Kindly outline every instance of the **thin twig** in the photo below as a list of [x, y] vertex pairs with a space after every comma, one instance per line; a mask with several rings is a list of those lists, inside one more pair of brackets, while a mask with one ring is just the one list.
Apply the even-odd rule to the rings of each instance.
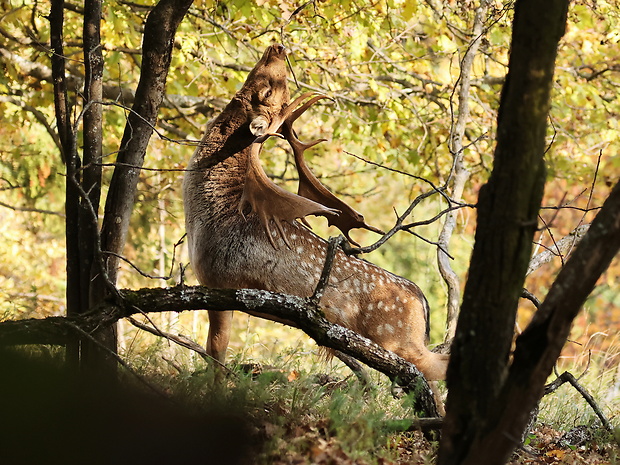
[[163, 331], [154, 325], [152, 326], [147, 325], [140, 322], [131, 317], [127, 317], [127, 320], [133, 325], [138, 328], [156, 336], [162, 337], [182, 347], [186, 348], [195, 352], [203, 358], [204, 360], [214, 362], [229, 373], [234, 375], [234, 372], [228, 368], [225, 364], [214, 358], [199, 344], [185, 336], [181, 335], [176, 335]]
[[317, 285], [312, 295], [309, 300], [316, 307], [318, 307], [319, 302], [328, 284], [331, 271], [337, 251], [340, 245], [346, 242], [345, 237], [341, 235], [336, 237], [330, 237], [328, 241], [328, 245], [324, 265]]
[[25, 207], [17, 207], [0, 201], [0, 206], [10, 209], [14, 211], [33, 213], [38, 213], [59, 216], [65, 219], [66, 215], [60, 212], [53, 211], [41, 209]]
[[526, 289], [524, 288], [522, 291], [521, 297], [526, 299], [530, 301], [537, 309], [541, 306], [541, 302], [536, 296]]
[[613, 434], [614, 430], [613, 427], [592, 396], [578, 381], [570, 372], [566, 371], [555, 380], [553, 382], [546, 385], [544, 391], [544, 395], [551, 393], [558, 389], [562, 385], [568, 381], [581, 395], [591, 407], [598, 417], [606, 430]]
[[181, 245], [186, 235], [185, 233], [173, 246], [173, 253], [172, 255], [170, 273], [166, 276], [161, 276], [151, 275], [143, 271], [136, 265], [130, 261], [130, 260], [123, 256], [114, 252], [108, 251], [102, 251], [101, 254], [113, 256], [123, 261], [129, 265], [140, 274], [144, 277], [151, 279], [167, 280], [171, 279], [173, 274], [176, 258], [176, 252], [177, 248]]

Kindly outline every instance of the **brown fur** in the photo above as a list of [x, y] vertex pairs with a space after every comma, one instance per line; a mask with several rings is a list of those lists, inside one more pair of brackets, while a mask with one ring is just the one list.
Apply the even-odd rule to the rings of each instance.
[[[275, 250], [255, 213], [239, 214], [238, 207], [243, 192], [250, 148], [262, 126], [271, 122], [290, 103], [284, 47], [275, 45], [269, 47], [242, 87], [222, 113], [207, 129], [201, 145], [192, 156], [184, 182], [184, 200], [190, 259], [199, 280], [203, 285], [220, 288], [255, 288], [307, 297], [312, 295], [322, 269], [327, 247], [325, 241], [306, 229], [282, 223], [289, 247], [274, 229], [272, 239], [278, 245]], [[444, 379], [448, 356], [430, 352], [426, 347], [427, 339], [428, 305], [420, 289], [413, 283], [365, 261], [338, 252], [331, 274], [330, 282], [321, 301], [326, 316], [329, 320], [358, 332], [415, 364], [429, 380]], [[206, 349], [216, 358], [223, 362], [228, 343], [232, 313], [210, 312], [210, 332]], [[249, 127], [253, 122], [254, 135]]]

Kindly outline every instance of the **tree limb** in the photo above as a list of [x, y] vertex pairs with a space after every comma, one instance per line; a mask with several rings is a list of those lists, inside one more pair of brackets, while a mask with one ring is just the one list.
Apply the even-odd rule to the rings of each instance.
[[599, 407], [594, 399], [587, 389], [581, 385], [571, 372], [565, 371], [552, 382], [545, 386], [544, 391], [544, 395], [548, 395], [558, 389], [559, 387], [567, 382], [573, 386], [581, 395], [591, 407], [599, 418], [605, 429], [613, 434], [614, 430], [612, 425], [609, 420]]
[[556, 242], [555, 242], [553, 246], [533, 256], [530, 261], [526, 275], [530, 274], [545, 264], [550, 262], [554, 258], [558, 256], [567, 256], [574, 247], [576, 247], [588, 230], [591, 224], [586, 224], [578, 227], [568, 235]]
[[[474, 60], [483, 37], [483, 26], [487, 11], [487, 0], [482, 0], [475, 12], [473, 28], [473, 37], [461, 63], [461, 70], [459, 78], [460, 86], [458, 96], [458, 115], [452, 126], [450, 134], [450, 150], [453, 156], [453, 165], [448, 182], [452, 181], [452, 196], [457, 202], [461, 200], [464, 188], [470, 174], [464, 163], [464, 150], [462, 140], [465, 134], [466, 124], [469, 114], [469, 96], [471, 84], [471, 74]], [[458, 276], [451, 266], [448, 253], [450, 240], [456, 226], [457, 211], [451, 211], [446, 215], [444, 224], [438, 239], [437, 260], [440, 273], [448, 288], [446, 327], [444, 342], [448, 342], [454, 338], [460, 302], [460, 281]]]
[[75, 326], [88, 333], [112, 325], [120, 319], [136, 314], [191, 310], [204, 310], [219, 311], [236, 310], [252, 313], [268, 314], [294, 323], [320, 345], [345, 353], [398, 381], [407, 390], [416, 393], [417, 409], [429, 416], [436, 416], [437, 412], [432, 393], [422, 374], [410, 363], [347, 328], [328, 322], [309, 299], [259, 290], [210, 289], [199, 286], [192, 287], [179, 286], [171, 288], [151, 288], [121, 291], [122, 299], [109, 299], [100, 304], [87, 314], [70, 317], [54, 317], [16, 321], [0, 322], [0, 345], [33, 344], [62, 344], [82, 336], [76, 332]]

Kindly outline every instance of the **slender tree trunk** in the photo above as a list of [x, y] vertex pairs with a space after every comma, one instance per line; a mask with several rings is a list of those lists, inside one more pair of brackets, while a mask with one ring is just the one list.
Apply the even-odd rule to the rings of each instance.
[[[90, 274], [91, 278], [90, 303], [101, 302], [106, 296], [110, 287], [116, 285], [118, 257], [122, 252], [125, 244], [141, 166], [144, 160], [146, 149], [155, 125], [159, 108], [165, 94], [165, 87], [172, 54], [176, 30], [192, 2], [191, 0], [160, 0], [148, 16], [145, 26], [140, 80], [137, 88], [133, 107], [127, 122], [117, 158], [119, 165], [115, 168], [106, 200], [104, 216], [101, 231], [101, 249], [103, 256], [103, 267], [96, 261], [92, 263]], [[117, 343], [116, 326], [111, 326], [104, 337], [106, 348], [115, 351]]]
[[[66, 166], [65, 206], [66, 222], [66, 263], [67, 285], [66, 295], [68, 316], [74, 316], [81, 312], [80, 258], [79, 239], [79, 172], [80, 162], [77, 152], [74, 132], [72, 126], [70, 115], [71, 110], [67, 90], [63, 38], [64, 16], [64, 0], [52, 0], [49, 18], [50, 24], [50, 44], [52, 51], [51, 59], [56, 120], [58, 133], [62, 148], [61, 156]], [[70, 363], [77, 363], [79, 356], [79, 342], [70, 342], [67, 346], [67, 358]]]
[[[101, 235], [102, 239], [102, 249], [104, 253], [121, 254], [126, 240], [140, 169], [143, 164], [146, 149], [156, 122], [158, 110], [165, 94], [165, 85], [171, 59], [175, 33], [178, 26], [192, 2], [191, 0], [161, 0], [149, 14], [145, 27], [140, 81], [136, 91], [135, 102], [128, 118], [117, 159], [118, 166], [114, 170], [106, 203]], [[118, 256], [107, 254], [106, 259], [106, 266], [109, 279], [112, 283], [116, 283]]]
[[[469, 177], [469, 172], [464, 163], [464, 149], [462, 140], [465, 134], [466, 124], [469, 117], [469, 103], [471, 83], [471, 74], [474, 60], [483, 37], [483, 25], [486, 18], [488, 6], [488, 0], [481, 0], [479, 7], [475, 10], [474, 22], [472, 30], [473, 36], [461, 64], [461, 72], [459, 80], [458, 108], [456, 121], [453, 125], [450, 136], [450, 149], [454, 159], [453, 166], [450, 176], [452, 181], [451, 196], [454, 201], [460, 202], [465, 185]], [[455, 335], [461, 291], [459, 278], [450, 265], [450, 260], [445, 251], [449, 251], [449, 244], [456, 225], [457, 211], [452, 211], [446, 215], [444, 224], [438, 239], [437, 259], [440, 272], [448, 288], [448, 292], [445, 342], [451, 341]]]
[[[102, 82], [104, 67], [100, 36], [101, 14], [102, 9], [101, 0], [84, 0], [84, 47], [85, 79], [84, 96], [83, 137], [84, 141], [82, 179], [82, 194], [79, 215], [79, 233], [81, 292], [81, 311], [86, 313], [96, 302], [91, 302], [91, 268], [100, 262], [98, 219], [102, 177], [101, 159], [102, 155], [102, 107], [100, 103], [102, 99]], [[101, 374], [101, 369], [112, 369], [115, 365], [107, 362], [107, 357], [91, 340], [81, 340], [80, 352], [82, 367]], [[99, 343], [111, 350], [116, 350], [116, 341], [113, 327], [98, 331], [93, 335]]]
[[478, 443], [498, 426], [490, 421], [499, 395], [505, 383], [518, 301], [529, 261], [545, 180], [544, 161], [546, 126], [557, 46], [564, 31], [568, 6], [568, 0], [555, 0], [542, 4], [533, 0], [518, 0], [515, 5], [515, 13], [509, 71], [502, 93], [498, 118], [498, 131], [493, 172], [487, 184], [481, 189], [478, 204], [478, 222], [473, 253], [448, 371], [448, 387], [447, 414], [439, 456], [440, 465], [470, 463], [503, 463], [503, 457], [484, 462], [478, 462], [472, 444]]

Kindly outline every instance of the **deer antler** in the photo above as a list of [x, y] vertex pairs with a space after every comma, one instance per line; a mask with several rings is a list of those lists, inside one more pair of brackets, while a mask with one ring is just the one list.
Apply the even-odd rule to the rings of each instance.
[[[305, 150], [325, 140], [321, 139], [306, 143], [301, 142], [296, 136], [292, 126], [293, 122], [308, 108], [317, 101], [327, 97], [319, 94], [315, 96], [300, 108], [292, 113], [285, 121], [281, 129], [284, 136], [292, 147], [295, 161], [299, 175], [298, 195], [315, 201], [320, 204], [341, 211], [338, 215], [327, 214], [323, 215], [328, 219], [328, 224], [336, 226], [342, 232], [349, 242], [358, 247], [360, 246], [349, 235], [351, 228], [363, 228], [384, 235], [383, 231], [367, 224], [362, 214], [355, 210], [331, 193], [315, 176], [305, 162], [303, 155]], [[304, 98], [312, 94], [304, 94], [299, 98]]]
[[340, 211], [325, 206], [312, 200], [289, 192], [278, 186], [269, 179], [265, 173], [260, 162], [259, 155], [263, 144], [270, 136], [282, 137], [277, 131], [286, 119], [292, 115], [296, 118], [312, 105], [313, 100], [307, 102], [294, 112], [293, 109], [304, 99], [313, 94], [306, 93], [296, 99], [284, 109], [281, 115], [273, 119], [271, 123], [254, 142], [251, 147], [243, 193], [238, 208], [239, 212], [243, 215], [244, 208], [249, 205], [252, 211], [256, 213], [266, 231], [269, 240], [272, 246], [277, 249], [270, 223], [272, 219], [287, 247], [292, 248], [282, 228], [281, 221], [286, 221], [294, 225], [296, 219], [300, 219], [306, 224], [304, 217], [309, 215], [337, 217]]
[[[281, 221], [286, 221], [294, 225], [296, 219], [310, 215], [337, 216], [338, 210], [326, 207], [318, 203], [287, 191], [273, 183], [266, 175], [260, 163], [259, 154], [265, 139], [261, 142], [254, 142], [251, 149], [246, 175], [245, 186], [239, 206], [239, 211], [243, 216], [243, 209], [247, 204], [257, 214], [266, 232], [272, 246], [277, 249], [270, 225], [270, 219], [274, 222], [287, 247], [292, 248], [282, 228]], [[268, 137], [274, 134], [267, 134], [260, 138]]]
[[[350, 236], [350, 230], [354, 228], [363, 228], [382, 234], [381, 230], [367, 224], [361, 214], [336, 197], [319, 181], [306, 164], [303, 155], [305, 150], [325, 140], [323, 138], [305, 144], [295, 136], [292, 125], [309, 107], [319, 100], [328, 97], [311, 92], [301, 95], [285, 108], [257, 138], [251, 147], [244, 189], [239, 205], [239, 211], [243, 216], [243, 209], [248, 205], [257, 214], [267, 233], [270, 242], [277, 250], [270, 225], [272, 219], [286, 244], [290, 249], [290, 245], [282, 228], [281, 221], [287, 221], [296, 226], [295, 220], [299, 219], [305, 226], [310, 227], [304, 217], [309, 215], [322, 216], [328, 218], [328, 224], [338, 227], [351, 244], [360, 247]], [[292, 147], [299, 176], [298, 195], [292, 194], [273, 183], [266, 175], [260, 163], [259, 155], [263, 144], [269, 137], [284, 137], [277, 130], [282, 130], [284, 136]], [[314, 96], [298, 108], [294, 109], [299, 103], [310, 96]]]

